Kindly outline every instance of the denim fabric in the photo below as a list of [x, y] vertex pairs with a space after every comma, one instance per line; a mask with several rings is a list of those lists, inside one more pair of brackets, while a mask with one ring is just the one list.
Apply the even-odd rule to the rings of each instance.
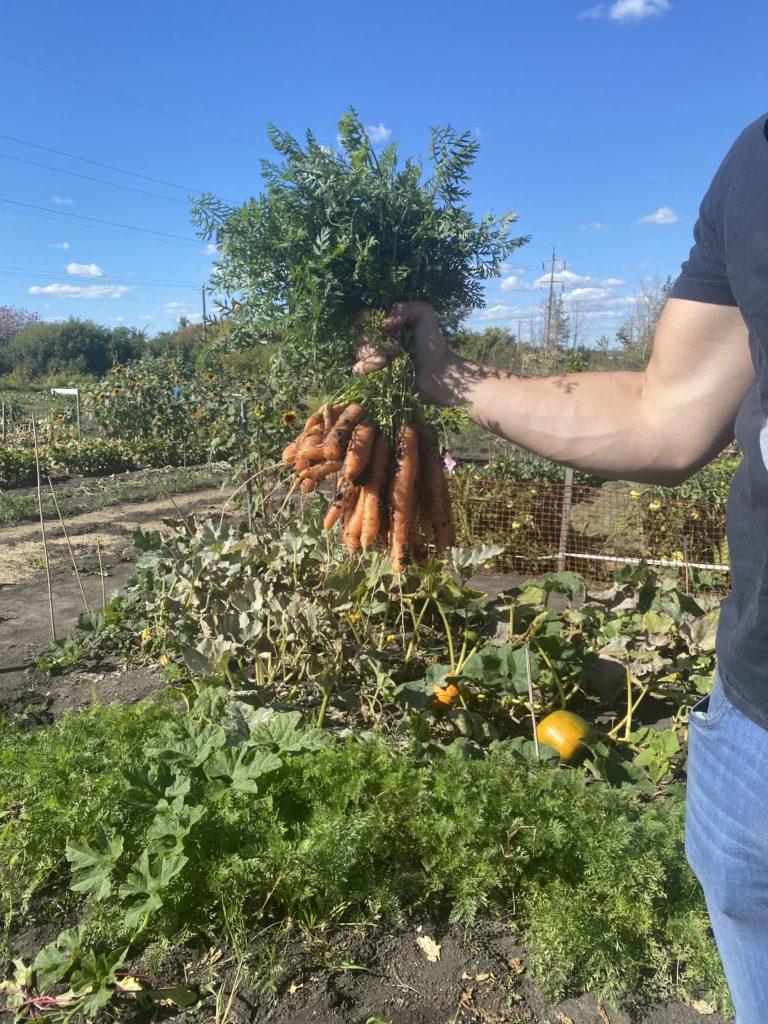
[[736, 1024], [764, 1024], [768, 1019], [768, 732], [741, 713], [726, 697], [718, 675], [711, 694], [692, 709], [689, 719], [688, 779], [686, 825], [686, 856], [703, 888], [713, 928], [736, 1010]]

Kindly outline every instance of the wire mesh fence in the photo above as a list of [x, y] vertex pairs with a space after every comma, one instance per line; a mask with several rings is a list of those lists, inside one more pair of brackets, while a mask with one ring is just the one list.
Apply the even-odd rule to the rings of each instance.
[[490, 567], [492, 571], [534, 576], [552, 571], [573, 570], [595, 582], [609, 582], [617, 569], [643, 561], [686, 577], [696, 576], [698, 584], [714, 590], [727, 590], [729, 583], [728, 551], [725, 536], [725, 503], [681, 499], [648, 491], [611, 487], [590, 487], [565, 483], [519, 481], [456, 476], [450, 482], [458, 544], [470, 546], [483, 543], [504, 545], [504, 552]]

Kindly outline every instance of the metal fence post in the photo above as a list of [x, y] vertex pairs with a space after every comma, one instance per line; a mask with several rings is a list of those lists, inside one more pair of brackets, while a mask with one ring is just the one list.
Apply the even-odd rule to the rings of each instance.
[[574, 473], [572, 468], [568, 467], [565, 472], [561, 518], [560, 534], [557, 559], [557, 572], [563, 572], [565, 565], [565, 558], [567, 542]]

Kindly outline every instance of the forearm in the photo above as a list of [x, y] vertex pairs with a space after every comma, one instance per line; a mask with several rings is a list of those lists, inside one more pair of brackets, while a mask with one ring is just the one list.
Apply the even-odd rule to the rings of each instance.
[[438, 404], [466, 404], [473, 420], [487, 429], [545, 458], [611, 478], [675, 485], [715, 455], [732, 438], [732, 424], [713, 424], [694, 394], [670, 395], [655, 388], [652, 375], [642, 372], [609, 372], [566, 374], [546, 377], [528, 377], [481, 366], [450, 352], [441, 370], [420, 383], [424, 391]]

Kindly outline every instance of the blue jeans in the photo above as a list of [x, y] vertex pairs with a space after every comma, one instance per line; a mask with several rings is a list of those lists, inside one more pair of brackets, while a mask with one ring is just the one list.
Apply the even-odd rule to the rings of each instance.
[[755, 724], [727, 701], [717, 674], [712, 693], [693, 709], [689, 718], [689, 749], [686, 824], [686, 856], [701, 884], [737, 1015], [736, 1024], [764, 1024], [768, 1019], [768, 731]]

